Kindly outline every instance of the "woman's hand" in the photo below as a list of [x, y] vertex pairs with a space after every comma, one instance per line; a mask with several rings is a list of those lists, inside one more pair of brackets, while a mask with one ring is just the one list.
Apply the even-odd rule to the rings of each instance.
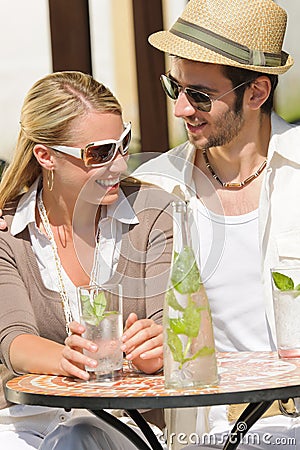
[[82, 337], [85, 330], [84, 326], [77, 322], [73, 321], [70, 325], [70, 330], [72, 334], [65, 339], [65, 345], [62, 352], [61, 367], [67, 376], [72, 376], [87, 381], [90, 377], [88, 372], [84, 370], [84, 366], [88, 366], [92, 369], [97, 366], [97, 361], [83, 354], [83, 348], [91, 352], [95, 352], [99, 349], [96, 344]]
[[5, 219], [2, 218], [2, 211], [0, 208], [0, 230], [6, 230], [7, 226], [7, 224], [5, 220]]
[[126, 354], [126, 358], [132, 362], [136, 368], [146, 373], [153, 373], [162, 368], [163, 364], [163, 330], [162, 326], [157, 324], [151, 319], [138, 319], [136, 313], [131, 313], [128, 318], [125, 325], [125, 330], [122, 339], [123, 344], [121, 348]]

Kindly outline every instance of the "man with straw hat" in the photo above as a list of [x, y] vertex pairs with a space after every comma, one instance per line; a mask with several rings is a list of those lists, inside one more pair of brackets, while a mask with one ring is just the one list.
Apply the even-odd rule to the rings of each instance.
[[[170, 55], [170, 71], [161, 76], [162, 88], [174, 102], [174, 116], [183, 119], [189, 140], [176, 148], [149, 161], [137, 169], [135, 175], [185, 197], [190, 203], [198, 231], [191, 230], [199, 245], [199, 261], [213, 316], [216, 345], [219, 351], [274, 351], [276, 341], [271, 289], [270, 268], [286, 260], [296, 264], [300, 261], [300, 209], [296, 207], [300, 182], [300, 128], [286, 123], [272, 111], [274, 91], [278, 81], [278, 75], [285, 73], [293, 64], [293, 58], [282, 50], [287, 18], [286, 12], [272, 0], [190, 0], [179, 18], [169, 30], [154, 33], [149, 37], [150, 44]], [[277, 437], [285, 439], [285, 445], [274, 448], [294, 448], [300, 447], [300, 436], [297, 426], [299, 420], [282, 415], [277, 407], [270, 410], [249, 432], [258, 433], [256, 448], [270, 448]], [[200, 436], [204, 432], [210, 432], [218, 438], [214, 442], [219, 445], [241, 411], [238, 405], [207, 408], [199, 408], [193, 431]], [[184, 417], [176, 421], [173, 415], [172, 431], [177, 435], [184, 430]], [[238, 448], [254, 448], [249, 441]], [[292, 438], [292, 446], [287, 445], [287, 438]], [[192, 411], [187, 420], [192, 424]]]

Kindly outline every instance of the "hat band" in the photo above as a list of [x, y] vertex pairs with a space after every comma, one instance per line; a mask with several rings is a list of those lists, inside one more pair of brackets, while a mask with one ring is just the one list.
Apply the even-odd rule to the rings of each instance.
[[219, 35], [211, 31], [192, 23], [188, 22], [181, 18], [179, 18], [175, 23], [170, 30], [170, 32], [182, 38], [195, 43], [222, 55], [242, 64], [257, 66], [277, 67], [282, 65], [282, 60], [281, 55], [269, 53], [265, 53], [259, 50], [252, 50], [245, 46], [237, 43], [229, 39]]

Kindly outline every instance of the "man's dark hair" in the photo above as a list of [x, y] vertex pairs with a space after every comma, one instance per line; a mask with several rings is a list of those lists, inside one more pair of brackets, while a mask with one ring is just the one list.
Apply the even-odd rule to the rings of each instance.
[[242, 107], [243, 97], [246, 87], [250, 85], [251, 81], [253, 81], [257, 78], [261, 76], [265, 76], [269, 77], [271, 84], [271, 90], [268, 98], [261, 107], [262, 111], [263, 112], [269, 115], [271, 114], [273, 107], [274, 96], [274, 92], [278, 83], [278, 75], [275, 75], [258, 72], [253, 71], [224, 65], [223, 70], [224, 75], [232, 82], [233, 87], [234, 87], [244, 82], [249, 80], [249, 84], [245, 84], [235, 91], [237, 99], [235, 109], [236, 112], [240, 111]]

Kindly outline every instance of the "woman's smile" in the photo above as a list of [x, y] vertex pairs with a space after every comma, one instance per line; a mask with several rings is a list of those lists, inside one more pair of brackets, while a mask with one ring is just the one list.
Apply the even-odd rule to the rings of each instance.
[[106, 187], [113, 187], [119, 184], [119, 178], [114, 178], [116, 179], [97, 179], [96, 182], [98, 184], [101, 186]]

